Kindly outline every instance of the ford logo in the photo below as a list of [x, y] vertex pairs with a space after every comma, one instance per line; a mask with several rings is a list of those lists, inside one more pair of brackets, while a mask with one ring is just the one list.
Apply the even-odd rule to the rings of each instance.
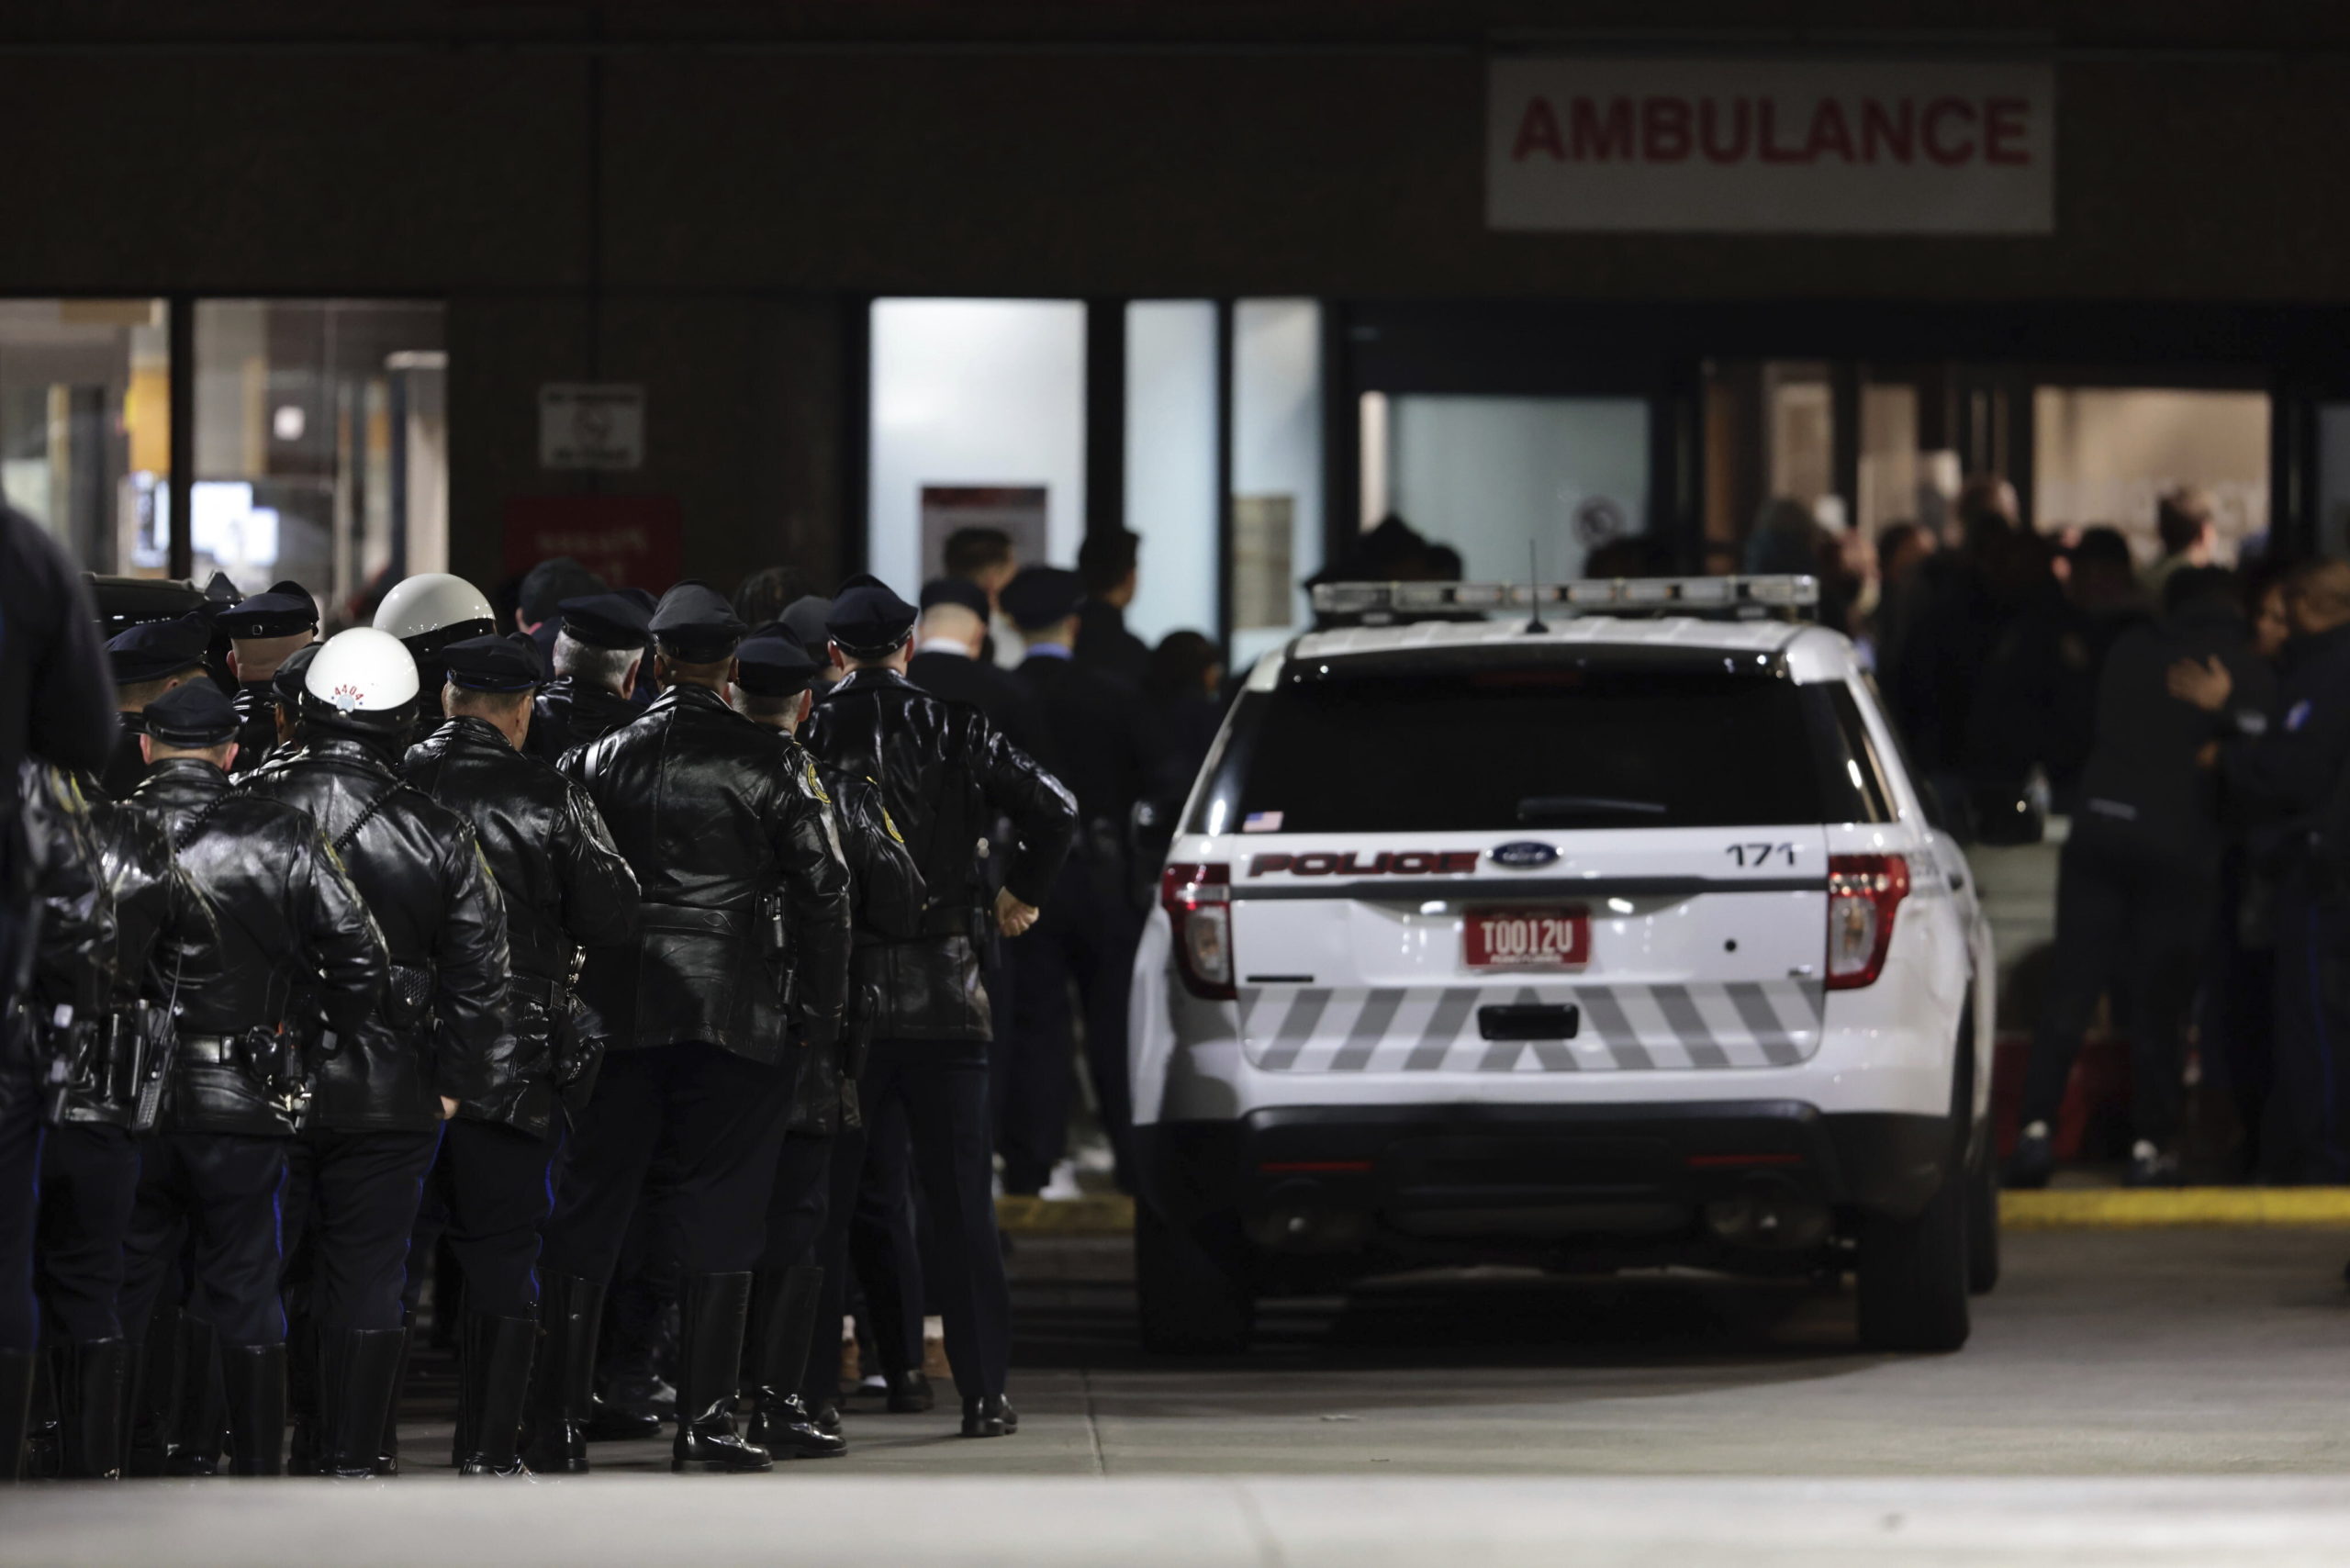
[[1501, 845], [1490, 851], [1490, 858], [1498, 865], [1512, 868], [1532, 868], [1549, 865], [1560, 859], [1560, 852], [1551, 845], [1532, 841], [1515, 841]]

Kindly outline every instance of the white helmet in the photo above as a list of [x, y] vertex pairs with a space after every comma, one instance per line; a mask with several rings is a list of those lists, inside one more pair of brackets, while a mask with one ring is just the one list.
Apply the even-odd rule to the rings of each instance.
[[393, 715], [417, 700], [420, 688], [416, 666], [407, 648], [388, 633], [368, 627], [343, 631], [319, 647], [305, 674], [306, 706], [311, 712], [337, 714], [348, 719]]
[[430, 651], [464, 638], [489, 633], [495, 630], [495, 613], [487, 599], [467, 580], [446, 573], [424, 573], [407, 577], [392, 587], [382, 600], [372, 623], [375, 630], [387, 633], [420, 651]]

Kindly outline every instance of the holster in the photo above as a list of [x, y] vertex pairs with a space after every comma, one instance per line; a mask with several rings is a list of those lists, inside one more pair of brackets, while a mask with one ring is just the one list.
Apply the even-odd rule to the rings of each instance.
[[50, 1126], [62, 1123], [71, 1098], [77, 1090], [86, 1093], [95, 1090], [96, 1060], [101, 1040], [100, 1022], [77, 1017], [69, 1006], [44, 1013], [30, 1007], [25, 1013], [34, 1062], [40, 1078], [42, 1118]]
[[757, 906], [759, 921], [758, 935], [762, 953], [778, 999], [788, 1017], [796, 997], [798, 980], [784, 895], [780, 890], [768, 890], [760, 893]]
[[594, 1010], [565, 987], [551, 987], [546, 1002], [549, 1035], [549, 1058], [554, 1086], [565, 1106], [575, 1113], [584, 1108], [592, 1096], [607, 1045], [600, 1019]]

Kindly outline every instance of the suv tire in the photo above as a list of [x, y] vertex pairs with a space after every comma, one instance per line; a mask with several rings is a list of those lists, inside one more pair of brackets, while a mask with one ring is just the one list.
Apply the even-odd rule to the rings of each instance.
[[1908, 1218], [1865, 1214], [1859, 1231], [1856, 1284], [1860, 1341], [1868, 1350], [1940, 1353], [1961, 1349], [1969, 1336], [1970, 1247], [1968, 1219], [1975, 1180], [1962, 1159], [1950, 1171], [1919, 1214]]
[[1975, 1295], [1987, 1294], [1997, 1286], [2002, 1271], [1999, 1225], [1999, 1187], [1998, 1164], [1986, 1129], [1984, 1152], [1968, 1174], [1967, 1252], [1968, 1287]]
[[1254, 1296], [1239, 1256], [1223, 1256], [1161, 1217], [1146, 1201], [1136, 1204], [1135, 1235], [1139, 1327], [1144, 1350], [1158, 1354], [1236, 1353], [1247, 1348], [1253, 1327]]

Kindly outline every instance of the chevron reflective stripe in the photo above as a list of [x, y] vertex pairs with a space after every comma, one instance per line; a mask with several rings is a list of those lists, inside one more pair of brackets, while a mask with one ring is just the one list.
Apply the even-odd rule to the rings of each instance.
[[[1624, 1070], [1718, 1070], [1789, 1066], [1808, 1059], [1819, 1047], [1825, 989], [1816, 981], [1776, 980], [1722, 984], [1525, 984], [1513, 989], [1472, 987], [1349, 988], [1299, 986], [1243, 987], [1238, 1001], [1247, 1059], [1263, 1070], [1298, 1072], [1574, 1072]], [[1479, 1026], [1479, 1008], [1494, 1004], [1572, 1005], [1579, 1009], [1579, 1029], [1572, 1040], [1487, 1040]]]

